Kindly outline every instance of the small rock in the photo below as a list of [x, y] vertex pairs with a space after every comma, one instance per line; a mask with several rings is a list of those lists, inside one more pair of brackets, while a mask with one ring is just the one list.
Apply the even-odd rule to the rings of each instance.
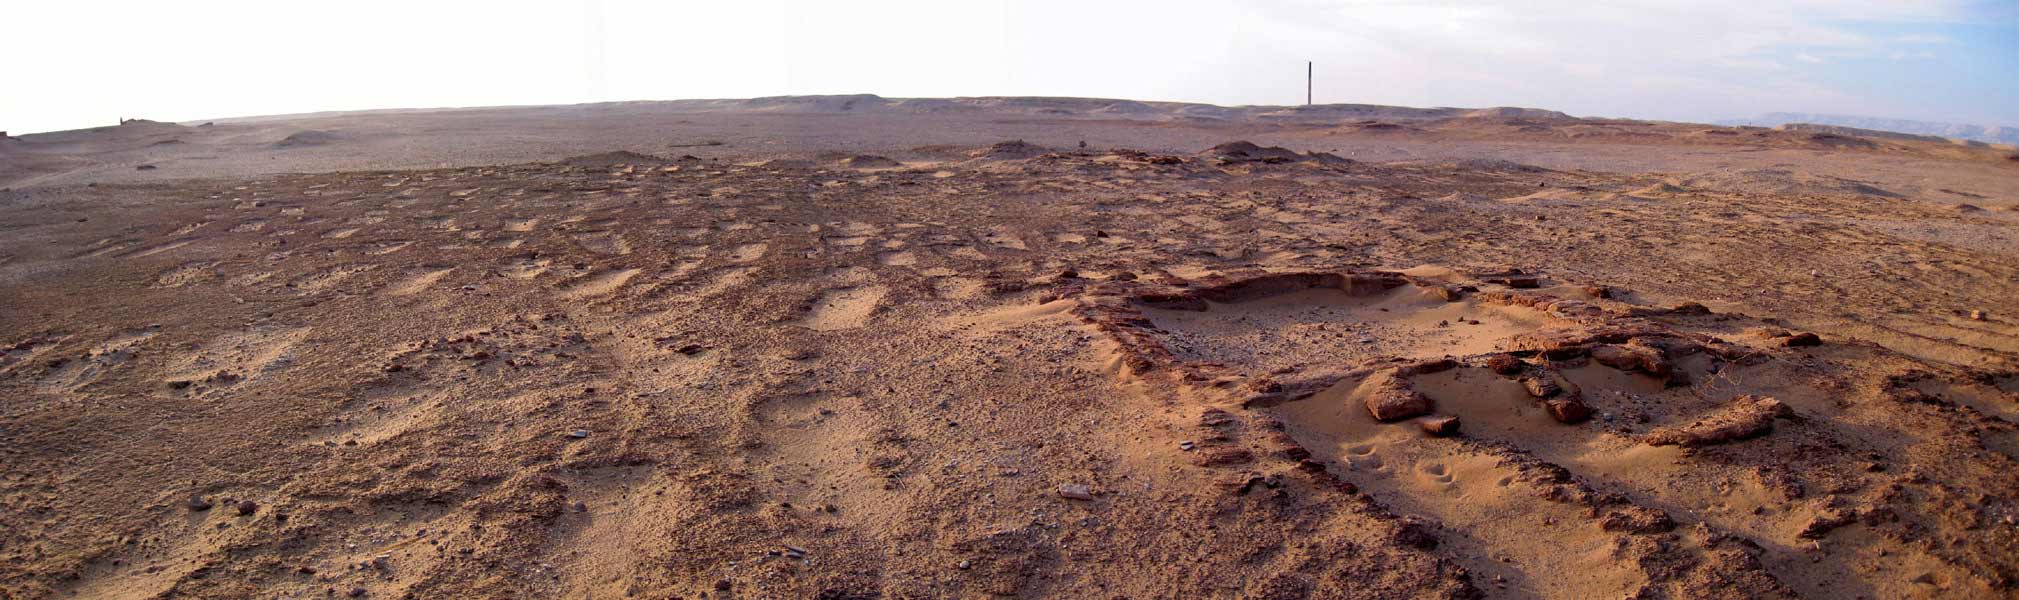
[[1562, 388], [1549, 378], [1537, 376], [1522, 378], [1521, 383], [1531, 396], [1538, 398], [1546, 398], [1554, 396], [1562, 392]]
[[1820, 539], [1833, 530], [1857, 521], [1859, 516], [1856, 511], [1850, 510], [1826, 509], [1814, 517], [1797, 533], [1798, 537], [1805, 539]]
[[1179, 446], [1182, 451], [1192, 451], [1195, 447], [1194, 442], [1188, 440], [1179, 442]]
[[581, 439], [589, 437], [590, 434], [588, 430], [584, 429], [577, 429], [567, 434], [568, 437], [576, 439]]
[[214, 504], [200, 496], [192, 496], [184, 505], [192, 512], [200, 512], [209, 510], [214, 507]]
[[251, 500], [241, 500], [234, 505], [237, 514], [243, 516], [250, 516], [257, 512], [259, 505], [255, 502]]
[[347, 593], [348, 597], [357, 598], [365, 596], [367, 592], [364, 587], [352, 587]]
[[1793, 335], [1783, 340], [1783, 345], [1789, 347], [1795, 347], [1818, 346], [1823, 342], [1817, 334], [1810, 332], [1805, 332]]
[[1638, 371], [1659, 377], [1666, 377], [1673, 371], [1673, 366], [1660, 350], [1643, 346], [1627, 345], [1601, 344], [1591, 348], [1589, 354], [1594, 361], [1606, 366], [1625, 371]]
[[1490, 356], [1486, 361], [1486, 367], [1499, 375], [1508, 376], [1518, 375], [1526, 369], [1526, 365], [1518, 358], [1510, 354], [1501, 353]]
[[1580, 401], [1568, 398], [1557, 398], [1545, 402], [1545, 407], [1551, 416], [1559, 422], [1567, 424], [1575, 424], [1589, 419], [1592, 414], [1591, 409]]
[[1418, 424], [1427, 434], [1439, 437], [1446, 437], [1458, 433], [1461, 421], [1455, 416], [1438, 416], [1419, 420]]
[[1454, 359], [1445, 358], [1441, 359], [1426, 360], [1399, 367], [1396, 371], [1396, 375], [1402, 377], [1436, 373], [1457, 367], [1458, 363]]
[[1266, 480], [1261, 476], [1251, 472], [1230, 474], [1215, 481], [1214, 485], [1235, 495], [1246, 494], [1256, 486], [1264, 484]]
[[1987, 319], [1986, 313], [1981, 310], [1970, 310], [1969, 316], [1972, 320], [1983, 321]]
[[1079, 484], [1061, 484], [1058, 489], [1059, 496], [1069, 499], [1086, 501], [1090, 501], [1094, 499], [1090, 486]]
[[1540, 281], [1536, 276], [1516, 275], [1513, 276], [1488, 277], [1483, 279], [1484, 282], [1502, 285], [1512, 288], [1523, 289], [1531, 289], [1539, 287]]
[[1693, 302], [1687, 302], [1671, 308], [1669, 312], [1676, 314], [1691, 315], [1707, 315], [1713, 313], [1709, 308], [1699, 303]]
[[1370, 414], [1379, 421], [1395, 421], [1427, 414], [1434, 408], [1431, 399], [1411, 389], [1406, 381], [1395, 378], [1391, 375], [1386, 379], [1375, 384], [1376, 388], [1366, 398], [1365, 405]]

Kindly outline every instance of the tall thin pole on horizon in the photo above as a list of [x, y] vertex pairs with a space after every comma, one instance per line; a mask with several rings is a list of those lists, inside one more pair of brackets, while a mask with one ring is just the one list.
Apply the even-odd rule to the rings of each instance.
[[1313, 61], [1307, 61], [1307, 100], [1306, 105], [1308, 106], [1312, 105], [1312, 92], [1313, 70]]

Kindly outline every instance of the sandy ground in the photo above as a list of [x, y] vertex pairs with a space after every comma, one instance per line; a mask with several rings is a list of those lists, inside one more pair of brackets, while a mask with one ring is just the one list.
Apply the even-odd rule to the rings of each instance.
[[0, 598], [1469, 598], [1999, 598], [2019, 593], [2019, 302], [2019, 167], [2009, 148], [1681, 124], [1582, 120], [1525, 110], [1241, 109], [1081, 100], [900, 101], [855, 97], [304, 116], [176, 125], [150, 122], [0, 140], [0, 457]]

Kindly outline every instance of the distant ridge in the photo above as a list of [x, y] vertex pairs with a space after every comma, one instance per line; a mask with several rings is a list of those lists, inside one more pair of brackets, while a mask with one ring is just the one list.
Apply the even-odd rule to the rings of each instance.
[[1458, 108], [1445, 107], [1423, 108], [1361, 104], [1273, 105], [1223, 106], [1199, 103], [1063, 97], [1015, 97], [887, 98], [871, 94], [846, 95], [777, 96], [746, 99], [711, 99], [662, 101], [674, 107], [693, 111], [746, 110], [798, 113], [839, 113], [894, 112], [929, 114], [980, 111], [1029, 114], [1033, 116], [1163, 120], [1259, 120], [1311, 122], [1337, 122], [1362, 119], [1417, 120], [1460, 118], [1531, 119], [1570, 119], [1575, 118], [1559, 111], [1516, 107]]
[[2003, 144], [2019, 144], [2019, 127], [1975, 125], [1841, 115], [1775, 112], [1764, 114], [1754, 118], [1722, 120], [1715, 123], [1721, 125], [1740, 125], [1774, 127], [1793, 124], [1808, 124], [1967, 140]]

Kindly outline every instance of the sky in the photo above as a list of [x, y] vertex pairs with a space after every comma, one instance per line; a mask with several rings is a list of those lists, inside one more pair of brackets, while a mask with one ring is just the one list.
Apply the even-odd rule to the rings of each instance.
[[0, 129], [16, 134], [114, 124], [121, 117], [177, 121], [315, 111], [868, 93], [890, 97], [1067, 96], [1203, 102], [1225, 105], [1303, 103], [1305, 61], [1314, 61], [1316, 102], [1465, 107], [1526, 106], [1590, 116], [1706, 121], [1778, 112], [1826, 113], [1993, 125], [2019, 125], [2019, 0], [1942, 0], [1243, 0], [901, 0], [895, 1], [645, 0], [351, 0], [344, 2], [65, 0], [0, 2]]

